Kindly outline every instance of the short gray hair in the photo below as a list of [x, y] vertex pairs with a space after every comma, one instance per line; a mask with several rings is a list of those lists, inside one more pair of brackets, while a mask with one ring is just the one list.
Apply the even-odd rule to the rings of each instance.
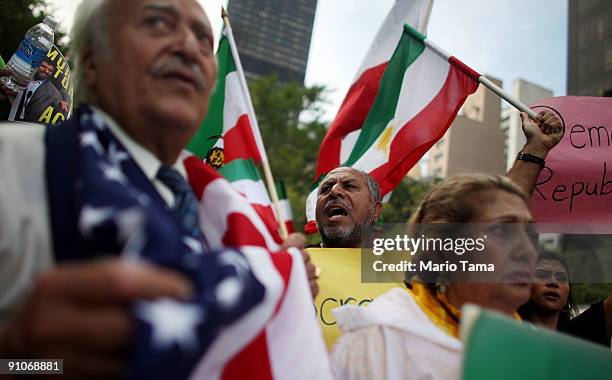
[[110, 47], [109, 39], [108, 14], [109, 0], [82, 0], [75, 12], [73, 26], [71, 32], [71, 55], [74, 60], [73, 81], [75, 88], [75, 103], [84, 102], [93, 102], [92, 96], [86, 83], [84, 76], [84, 55], [87, 49], [95, 46], [96, 50], [103, 51], [109, 51]]
[[363, 174], [366, 179], [373, 203], [383, 202], [382, 201], [382, 200], [380, 188], [378, 184], [374, 179], [374, 178], [364, 171], [357, 169], [361, 174]]

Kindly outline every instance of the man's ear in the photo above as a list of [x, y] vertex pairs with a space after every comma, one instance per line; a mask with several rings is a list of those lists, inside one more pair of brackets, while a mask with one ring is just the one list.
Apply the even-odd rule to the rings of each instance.
[[97, 75], [97, 64], [94, 52], [92, 48], [88, 47], [85, 51], [82, 57], [83, 79], [85, 81], [87, 88], [91, 89], [95, 88]]
[[373, 223], [377, 221], [382, 211], [382, 203], [380, 202], [376, 202], [374, 206], [374, 210], [372, 218], [373, 219], [372, 221]]

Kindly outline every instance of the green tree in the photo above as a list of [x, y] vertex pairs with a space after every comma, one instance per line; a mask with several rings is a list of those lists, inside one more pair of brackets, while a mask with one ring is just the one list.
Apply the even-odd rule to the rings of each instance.
[[[2, 0], [0, 16], [0, 54], [6, 62], [11, 58], [28, 29], [41, 22], [46, 15], [50, 13], [50, 8], [46, 0]], [[60, 31], [56, 31], [56, 44], [60, 49], [65, 56], [66, 54], [66, 46], [58, 42], [66, 35]]]
[[395, 189], [389, 202], [383, 208], [382, 215], [380, 219], [383, 223], [403, 223], [407, 222], [426, 193], [438, 180], [432, 179], [416, 180], [407, 176]]
[[578, 304], [586, 305], [598, 302], [606, 298], [612, 294], [612, 284], [608, 283], [593, 284], [589, 283], [581, 283], [577, 284], [572, 284], [572, 294], [575, 302]]
[[[319, 146], [326, 132], [326, 124], [320, 121], [321, 107], [324, 102], [324, 95], [325, 89], [321, 87], [302, 87], [296, 83], [284, 84], [278, 82], [276, 76], [257, 78], [249, 83], [249, 88], [264, 142], [267, 150], [272, 171], [276, 179], [284, 180], [294, 215], [295, 226], [298, 231], [302, 230], [305, 220], [304, 205], [314, 177], [315, 164]], [[303, 111], [307, 111], [313, 117], [307, 121], [300, 121], [299, 116]]]

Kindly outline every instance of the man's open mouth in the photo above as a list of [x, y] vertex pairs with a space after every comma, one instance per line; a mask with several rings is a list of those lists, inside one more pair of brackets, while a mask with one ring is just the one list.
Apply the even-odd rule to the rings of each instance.
[[343, 206], [338, 204], [334, 204], [329, 206], [326, 208], [326, 214], [329, 219], [332, 220], [345, 216], [348, 216], [348, 210]]

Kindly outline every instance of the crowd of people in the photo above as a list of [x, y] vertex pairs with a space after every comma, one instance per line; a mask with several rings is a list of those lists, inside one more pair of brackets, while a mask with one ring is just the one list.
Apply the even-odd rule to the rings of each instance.
[[[63, 357], [66, 373], [82, 378], [119, 377], [127, 359], [126, 352], [133, 342], [130, 303], [140, 299], [186, 299], [197, 287], [184, 275], [171, 268], [127, 261], [118, 256], [125, 252], [125, 245], [91, 238], [100, 231], [88, 229], [84, 199], [106, 199], [106, 208], [132, 207], [152, 209], [152, 227], [178, 230], [186, 246], [213, 256], [222, 253], [206, 245], [207, 230], [202, 230], [194, 193], [187, 185], [182, 153], [207, 112], [217, 70], [213, 49], [213, 36], [207, 16], [196, 0], [132, 1], [102, 0], [82, 2], [77, 12], [72, 33], [76, 97], [83, 104], [59, 129], [7, 124], [0, 126], [0, 268], [0, 358]], [[458, 336], [462, 307], [469, 302], [539, 326], [566, 332], [609, 346], [612, 333], [612, 297], [603, 300], [579, 316], [571, 297], [571, 274], [562, 257], [537, 248], [526, 227], [494, 235], [488, 249], [509, 270], [507, 280], [484, 284], [455, 280], [450, 273], [421, 273], [406, 278], [406, 288], [398, 287], [378, 297], [367, 307], [344, 306], [335, 312], [342, 334], [331, 354], [332, 368], [337, 379], [414, 378], [458, 378], [463, 344]], [[527, 226], [533, 221], [528, 202], [542, 166], [528, 157], [544, 158], [564, 136], [563, 126], [553, 113], [543, 111], [535, 121], [522, 113], [523, 129], [527, 138], [522, 157], [505, 176], [466, 174], [444, 180], [429, 191], [408, 223], [411, 227], [434, 223], [477, 223]], [[319, 186], [316, 215], [322, 248], [361, 247], [363, 231], [375, 223], [383, 208], [379, 186], [367, 173], [342, 166], [330, 172]], [[116, 162], [128, 161], [133, 170], [122, 173], [104, 167], [103, 175], [138, 189], [139, 197], [107, 188], [95, 187], [73, 173], [85, 173], [88, 162], [65, 163], [65, 171], [54, 171], [54, 153], [70, 158], [78, 147], [89, 145], [111, 155], [115, 140], [125, 148], [125, 154], [113, 156]], [[296, 247], [302, 253], [313, 298], [318, 292], [316, 271], [308, 256], [303, 236], [291, 235], [280, 248]], [[523, 275], [535, 273], [535, 284]], [[102, 211], [88, 218], [104, 218]]]

